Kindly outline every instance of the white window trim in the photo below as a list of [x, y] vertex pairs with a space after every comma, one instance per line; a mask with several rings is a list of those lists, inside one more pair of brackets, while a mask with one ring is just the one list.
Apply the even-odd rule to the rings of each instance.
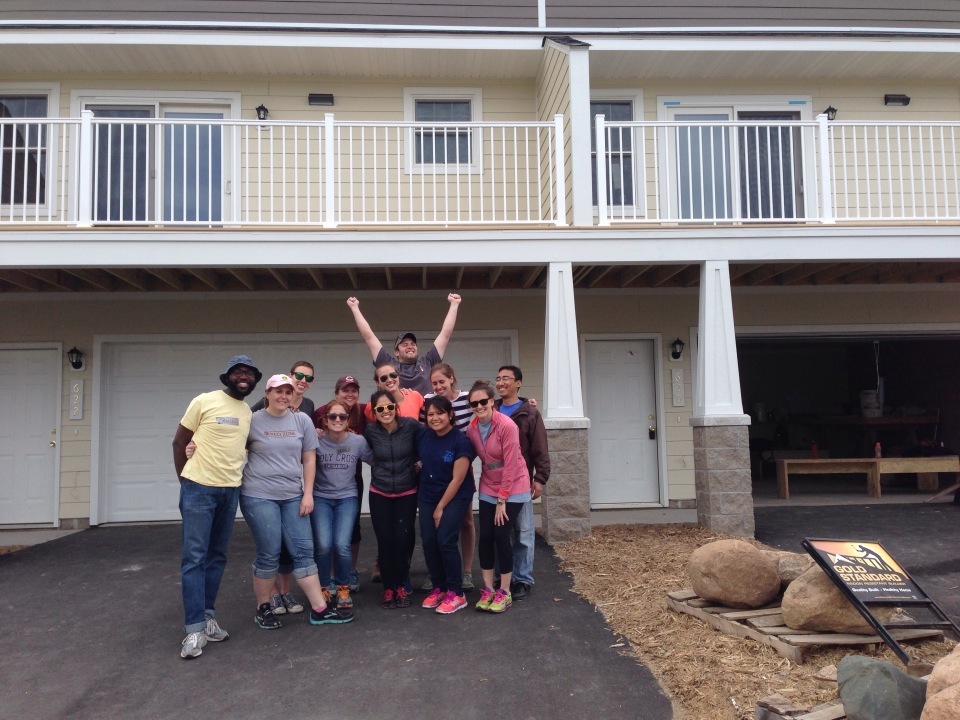
[[[633, 155], [634, 204], [622, 206], [624, 213], [631, 214], [638, 217], [644, 216], [646, 208], [646, 175], [645, 160], [646, 152], [638, 150], [635, 146]], [[601, 101], [609, 101], [628, 102], [632, 104], [632, 121], [642, 121], [644, 117], [643, 94], [642, 89], [595, 89], [590, 92], [590, 102]], [[593, 205], [594, 218], [598, 216], [597, 205]], [[594, 139], [591, 137], [591, 161], [594, 152], [592, 148]], [[608, 206], [608, 213], [612, 212], [613, 206]], [[593, 120], [591, 112], [591, 124]]]
[[[224, 121], [241, 119], [241, 94], [236, 92], [220, 92], [153, 90], [101, 89], [74, 89], [70, 95], [70, 112], [72, 117], [80, 117], [82, 110], [91, 105], [121, 105], [152, 106], [156, 109], [158, 118], [161, 107], [180, 111], [191, 109], [201, 111], [205, 108], [225, 108]], [[224, 169], [223, 176], [222, 223], [232, 223], [239, 215], [239, 193], [233, 192], [233, 188], [240, 188], [240, 178], [239, 145], [235, 142], [233, 148], [224, 148], [223, 155]], [[72, 183], [69, 189], [71, 208], [77, 191], [76, 183]], [[155, 187], [152, 202], [159, 204], [161, 188]], [[77, 153], [76, 141], [71, 141], [71, 154]], [[156, 164], [161, 162], [159, 156], [153, 159]]]
[[[58, 201], [61, 190], [59, 183], [59, 153], [69, 141], [65, 143], [62, 138], [59, 143], [50, 143], [48, 138], [47, 152], [46, 197], [45, 203], [3, 205], [5, 212], [11, 212], [15, 215], [40, 211], [40, 215], [56, 218], [58, 211]], [[0, 95], [47, 95], [47, 118], [56, 119], [60, 117], [60, 84], [56, 82], [50, 83], [43, 82], [27, 83], [0, 82]], [[73, 134], [68, 126], [61, 129], [61, 138], [64, 132], [69, 139]]]
[[[415, 105], [417, 100], [469, 100], [471, 105], [471, 123], [477, 123], [483, 120], [482, 95], [482, 88], [416, 87], [405, 87], [403, 91], [404, 109], [404, 121], [408, 123], [416, 123]], [[471, 133], [471, 141], [472, 161], [455, 166], [445, 166], [431, 163], [427, 164], [415, 162], [415, 140], [412, 126], [408, 131], [405, 144], [405, 173], [410, 174], [430, 174], [441, 168], [445, 168], [447, 172], [454, 172], [458, 174], [483, 174], [483, 132], [478, 128], [472, 128]]]

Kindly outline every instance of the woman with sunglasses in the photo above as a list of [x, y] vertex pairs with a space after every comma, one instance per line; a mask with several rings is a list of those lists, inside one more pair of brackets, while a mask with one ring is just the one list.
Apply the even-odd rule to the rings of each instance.
[[467, 605], [462, 586], [462, 562], [457, 541], [464, 515], [469, 512], [475, 488], [471, 468], [474, 453], [469, 440], [454, 425], [454, 412], [451, 402], [440, 394], [426, 400], [425, 406], [427, 427], [420, 429], [417, 440], [417, 450], [421, 463], [419, 499], [420, 528], [424, 554], [433, 587], [421, 606], [441, 614], [452, 614]]
[[[378, 391], [384, 391], [390, 395], [393, 403], [397, 405], [397, 412], [399, 416], [418, 420], [423, 403], [423, 397], [419, 391], [407, 389], [401, 389], [399, 381], [399, 373], [396, 366], [391, 363], [386, 363], [377, 367], [374, 374], [374, 379], [377, 385]], [[366, 419], [371, 422], [376, 419], [371, 405], [366, 406]]]
[[421, 427], [416, 419], [399, 415], [399, 406], [391, 392], [381, 389], [373, 394], [369, 405], [376, 417], [376, 422], [369, 424], [363, 434], [373, 453], [374, 462], [371, 472], [371, 483], [368, 497], [371, 519], [377, 539], [380, 571], [384, 589], [381, 606], [386, 609], [410, 607], [411, 602], [405, 583], [409, 573], [411, 548], [415, 538], [415, 523], [417, 507], [418, 476], [415, 470], [417, 434]]
[[[325, 431], [319, 441], [317, 450], [316, 479], [313, 487], [314, 507], [311, 517], [315, 555], [325, 599], [331, 603], [329, 587], [333, 584], [336, 588], [336, 605], [338, 609], [354, 608], [349, 586], [351, 567], [351, 538], [354, 524], [359, 511], [359, 496], [355, 479], [357, 466], [361, 461], [371, 463], [373, 455], [367, 442], [363, 437], [349, 431], [350, 412], [346, 402], [336, 399], [327, 402], [324, 418]], [[331, 563], [333, 567], [333, 575], [331, 579]]]
[[[349, 432], [362, 436], [367, 423], [365, 412], [366, 405], [358, 402], [360, 389], [359, 382], [351, 374], [338, 379], [335, 385], [335, 398], [345, 404], [349, 417], [347, 423]], [[360, 589], [358, 565], [361, 538], [360, 517], [359, 503], [354, 523], [351, 540], [351, 567], [348, 584], [350, 592], [356, 592]], [[325, 429], [327, 406], [321, 406], [313, 415], [314, 426], [318, 429], [318, 436], [322, 436]], [[355, 480], [358, 499], [362, 498], [364, 486], [363, 482], [362, 463], [357, 461], [355, 472]]]
[[[473, 417], [468, 401], [468, 392], [459, 390], [454, 370], [448, 363], [440, 363], [432, 368], [430, 378], [434, 392], [424, 396], [425, 402], [436, 396], [441, 396], [450, 401], [454, 415], [453, 424], [459, 430], [464, 431]], [[474, 590], [472, 570], [476, 539], [476, 534], [473, 511], [464, 512], [460, 533], [461, 562], [462, 566], [462, 588], [466, 591]], [[432, 581], [429, 577], [420, 589], [429, 592], [434, 589]], [[426, 423], [425, 411], [421, 410], [421, 422]]]
[[[513, 601], [509, 589], [513, 570], [512, 527], [525, 502], [530, 500], [530, 478], [520, 447], [518, 426], [509, 418], [494, 408], [494, 388], [487, 381], [476, 381], [469, 392], [469, 404], [475, 416], [469, 425], [466, 434], [482, 463], [479, 496], [478, 541], [480, 563], [484, 584], [480, 599], [476, 604], [477, 610], [501, 613], [509, 609]], [[494, 591], [494, 568], [499, 564], [501, 588]]]
[[[272, 595], [271, 604], [274, 613], [278, 615], [303, 612], [303, 606], [292, 593], [293, 559], [285, 544], [281, 548], [279, 571], [277, 577], [276, 592]], [[299, 360], [292, 365], [288, 375], [293, 381], [293, 399], [289, 408], [290, 412], [302, 412], [312, 419], [315, 410], [313, 401], [303, 396], [314, 380], [315, 368], [309, 361]], [[251, 409], [253, 413], [265, 408], [264, 398], [262, 398]]]

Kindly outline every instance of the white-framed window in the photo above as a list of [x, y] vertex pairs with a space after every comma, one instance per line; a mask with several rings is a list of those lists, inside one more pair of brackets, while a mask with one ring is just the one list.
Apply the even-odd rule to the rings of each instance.
[[[237, 145], [236, 128], [215, 121], [239, 117], [240, 97], [233, 93], [217, 97], [192, 92], [120, 93], [108, 91], [78, 90], [73, 93], [71, 103], [76, 113], [89, 109], [98, 118], [119, 119], [122, 123], [97, 125], [94, 130], [93, 191], [93, 222], [155, 221], [160, 222], [216, 223], [229, 220], [233, 216], [228, 207], [229, 187], [236, 185], [234, 156]], [[136, 120], [169, 119], [177, 122], [159, 125]]]
[[[666, 206], [675, 208], [681, 219], [726, 220], [800, 219], [814, 209], [806, 206], [817, 201], [805, 195], [805, 179], [814, 177], [813, 132], [790, 123], [812, 120], [811, 97], [765, 96], [704, 96], [700, 97], [658, 97], [658, 119], [696, 124], [677, 128], [661, 147], [660, 163], [671, 174], [664, 187]], [[717, 124], [732, 121], [744, 124], [734, 127]]]
[[404, 122], [417, 124], [407, 133], [406, 172], [478, 173], [482, 171], [482, 136], [478, 128], [470, 126], [482, 119], [482, 91], [478, 88], [404, 88]]
[[0, 83], [0, 179], [0, 206], [11, 209], [16, 208], [33, 210], [42, 207], [53, 213], [57, 193], [56, 162], [57, 154], [69, 132], [64, 126], [56, 123], [29, 121], [44, 118], [55, 118], [59, 110], [59, 84]]
[[[632, 210], [642, 204], [643, 183], [641, 183], [644, 140], [642, 132], [629, 128], [611, 128], [606, 139], [606, 170], [607, 206], [615, 208]], [[596, 208], [598, 199], [597, 193], [596, 116], [603, 115], [606, 123], [631, 122], [642, 119], [643, 107], [641, 90], [594, 90], [591, 94], [590, 110], [591, 133], [592, 203]]]

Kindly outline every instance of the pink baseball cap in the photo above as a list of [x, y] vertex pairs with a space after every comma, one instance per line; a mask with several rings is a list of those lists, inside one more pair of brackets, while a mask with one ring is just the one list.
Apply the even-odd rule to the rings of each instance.
[[293, 380], [286, 374], [277, 374], [270, 377], [267, 382], [265, 388], [267, 390], [285, 385], [288, 385], [292, 388], [294, 388]]

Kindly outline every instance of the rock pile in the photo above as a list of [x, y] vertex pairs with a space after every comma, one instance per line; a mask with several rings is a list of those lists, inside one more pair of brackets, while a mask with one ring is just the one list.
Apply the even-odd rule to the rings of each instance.
[[776, 563], [753, 545], [742, 540], [730, 539], [716, 541], [702, 546], [691, 554], [687, 568], [693, 591], [702, 598], [720, 603], [730, 608], [759, 608], [769, 603], [779, 595], [781, 582]]

